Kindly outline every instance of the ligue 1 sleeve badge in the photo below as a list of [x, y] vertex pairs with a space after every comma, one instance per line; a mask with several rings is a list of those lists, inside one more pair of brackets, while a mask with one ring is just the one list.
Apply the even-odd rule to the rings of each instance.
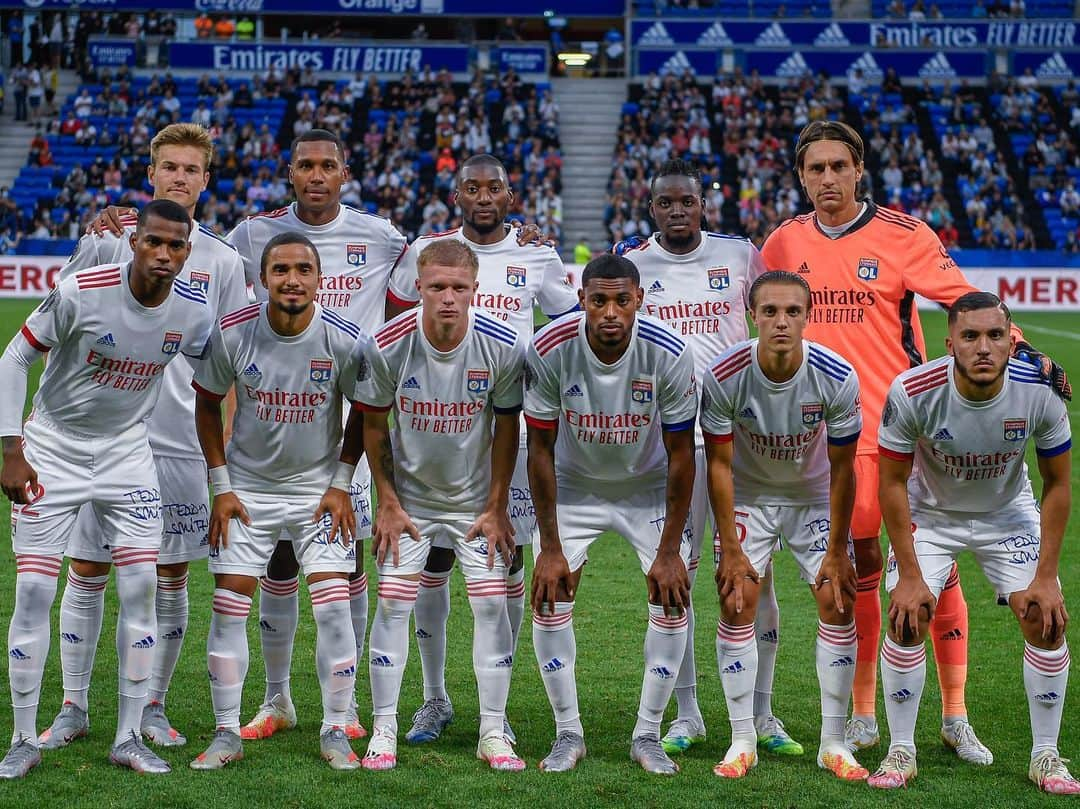
[[346, 243], [346, 253], [347, 263], [351, 266], [359, 267], [366, 265], [366, 243]]
[[312, 359], [310, 362], [310, 381], [320, 384], [328, 382], [331, 378], [332, 374], [332, 360], [328, 359]]
[[171, 355], [178, 353], [183, 336], [182, 332], [166, 331], [161, 349], [164, 354]]

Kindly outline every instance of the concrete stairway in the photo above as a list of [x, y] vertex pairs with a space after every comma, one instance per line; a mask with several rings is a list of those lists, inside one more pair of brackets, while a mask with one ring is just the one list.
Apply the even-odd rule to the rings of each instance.
[[562, 252], [568, 258], [579, 238], [583, 236], [594, 251], [601, 250], [608, 246], [608, 236], [603, 221], [607, 184], [610, 176], [613, 152], [622, 105], [627, 97], [627, 79], [584, 79], [564, 78], [553, 80], [552, 87], [559, 109], [559, 129], [563, 157], [562, 180], [563, 223]]

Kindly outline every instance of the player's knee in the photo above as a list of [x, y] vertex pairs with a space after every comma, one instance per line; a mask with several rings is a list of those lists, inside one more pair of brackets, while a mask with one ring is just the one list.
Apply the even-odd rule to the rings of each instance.
[[505, 614], [506, 606], [505, 591], [500, 595], [469, 596], [470, 606], [477, 621], [486, 624], [495, 623]]
[[69, 561], [69, 567], [78, 575], [85, 578], [107, 576], [111, 568], [111, 564], [71, 558]]
[[519, 573], [524, 567], [524, 562], [525, 558], [524, 551], [524, 546], [517, 546], [514, 555], [511, 565], [508, 571], [508, 575], [513, 575]]
[[295, 557], [291, 542], [278, 542], [275, 547], [267, 566], [266, 577], [276, 581], [286, 581], [297, 577], [299, 570], [299, 565]]
[[444, 573], [448, 572], [452, 569], [456, 556], [452, 549], [437, 547], [432, 547], [429, 552], [425, 565], [425, 572], [432, 573]]
[[744, 625], [753, 622], [756, 613], [757, 593], [756, 587], [751, 592], [748, 588], [744, 588], [742, 596], [742, 605], [740, 610], [734, 593], [730, 593], [721, 602], [721, 613], [724, 621], [732, 625]]
[[853, 543], [854, 549], [856, 571], [859, 577], [866, 577], [882, 571], [883, 567], [883, 558], [879, 540], [876, 538], [860, 540]]

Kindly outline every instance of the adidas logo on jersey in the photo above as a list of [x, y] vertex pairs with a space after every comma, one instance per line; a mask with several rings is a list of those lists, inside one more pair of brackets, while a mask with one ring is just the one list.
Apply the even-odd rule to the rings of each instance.
[[1061, 695], [1057, 692], [1050, 691], [1052, 692], [1045, 692], [1034, 696], [1034, 700], [1046, 703], [1059, 701]]
[[918, 74], [920, 78], [955, 78], [957, 74], [952, 67], [944, 53], [939, 51], [919, 69]]
[[386, 655], [380, 655], [380, 656], [371, 658], [370, 662], [372, 666], [383, 667], [393, 667], [393, 664], [390, 658]]
[[756, 417], [753, 411], [750, 407], [747, 407], [738, 413], [740, 418], [749, 418], [751, 419]]
[[908, 689], [904, 688], [889, 694], [889, 698], [899, 703], [904, 702], [913, 697], [915, 695]]
[[847, 72], [849, 77], [853, 75], [856, 70], [862, 71], [863, 78], [874, 83], [879, 82], [883, 79], [884, 73], [876, 61], [871, 53], [867, 52], [854, 61], [849, 67]]
[[61, 632], [60, 635], [61, 640], [67, 643], [74, 644], [79, 644], [85, 641], [83, 638], [75, 633], [67, 632]]
[[262, 618], [259, 622], [259, 627], [261, 631], [272, 633], [276, 633], [277, 629], [266, 620]]
[[937, 441], [951, 441], [955, 439], [948, 430], [947, 428], [942, 428], [933, 435], [932, 440]]
[[554, 657], [542, 666], [542, 672], [547, 673], [553, 673], [561, 670], [565, 668], [565, 664], [558, 658]]
[[244, 369], [241, 375], [249, 378], [253, 378], [261, 376], [261, 372], [255, 363], [253, 362]]
[[355, 665], [350, 665], [346, 667], [332, 672], [332, 676], [342, 678], [354, 677], [356, 673], [356, 669]]
[[1043, 79], [1070, 80], [1075, 76], [1060, 52], [1054, 52], [1051, 56], [1042, 63], [1035, 71], [1038, 78]]
[[579, 385], [575, 384], [568, 388], [565, 392], [565, 396], [570, 397], [583, 397], [583, 392]]
[[835, 660], [830, 663], [830, 667], [845, 667], [853, 665], [855, 661], [849, 656], [844, 656]]
[[688, 69], [696, 75], [688, 58], [683, 51], [679, 50], [662, 64], [659, 70], [660, 75], [677, 74], [681, 74]]
[[422, 628], [418, 627], [415, 631], [415, 636], [420, 639], [427, 639], [432, 637], [432, 635]]
[[805, 261], [796, 269], [800, 273], [809, 273], [810, 269], [807, 263]]
[[32, 658], [20, 649], [17, 647], [9, 650], [9, 657], [14, 660], [23, 661], [27, 661]]
[[148, 635], [130, 645], [132, 649], [151, 649], [157, 644], [153, 636]]
[[511, 668], [513, 663], [513, 655], [508, 655], [500, 660], [495, 664], [495, 668]]
[[734, 44], [721, 23], [717, 21], [712, 24], [709, 28], [700, 35], [696, 42], [697, 45], [703, 47], [718, 47], [731, 46]]
[[417, 390], [421, 387], [418, 381], [413, 375], [403, 383], [402, 386], [403, 389], [413, 389]]
[[739, 659], [733, 663], [723, 668], [721, 672], [723, 674], [741, 674], [746, 670]]
[[657, 21], [642, 34], [638, 41], [638, 45], [673, 45], [674, 41], [666, 29], [662, 22]]
[[947, 641], [964, 640], [964, 633], [958, 628], [954, 628], [943, 633], [938, 638], [943, 641]]
[[178, 640], [182, 639], [184, 635], [184, 631], [182, 627], [176, 627], [176, 628], [160, 636], [165, 640]]
[[648, 293], [664, 292], [665, 288], [659, 279], [656, 279], [648, 289]]
[[96, 344], [108, 347], [115, 347], [115, 342], [112, 333], [107, 333], [101, 337], [96, 340]]
[[791, 46], [791, 42], [780, 25], [775, 22], [770, 25], [755, 39], [755, 46]]
[[778, 631], [774, 628], [758, 636], [759, 641], [776, 644], [778, 642]]
[[834, 22], [825, 29], [815, 38], [814, 43], [815, 47], [849, 47], [851, 43], [838, 24]]
[[801, 53], [796, 52], [782, 62], [775, 71], [775, 76], [783, 78], [797, 78], [810, 74], [810, 69]]
[[671, 670], [664, 666], [657, 666], [650, 669], [650, 673], [662, 680], [671, 679], [674, 675]]

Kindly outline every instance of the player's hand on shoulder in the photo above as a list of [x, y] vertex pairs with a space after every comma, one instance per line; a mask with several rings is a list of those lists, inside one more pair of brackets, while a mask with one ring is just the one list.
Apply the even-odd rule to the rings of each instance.
[[[1055, 643], [1063, 636], [1068, 620], [1068, 615], [1060, 585], [1056, 576], [1041, 576], [1037, 575], [1026, 589], [1019, 594], [1020, 602], [1019, 606], [1021, 619], [1027, 621], [1037, 618], [1042, 621], [1041, 637], [1044, 641]], [[1033, 613], [1033, 608], [1037, 609], [1037, 613]]]
[[936, 600], [920, 574], [908, 575], [901, 573], [896, 585], [891, 594], [889, 609], [889, 622], [896, 637], [902, 641], [915, 639], [918, 635], [921, 622], [928, 623], [933, 617], [936, 607]]
[[688, 607], [690, 598], [690, 584], [686, 566], [681, 556], [676, 552], [658, 552], [656, 557], [647, 575], [650, 602], [664, 606], [665, 615], [680, 615]]
[[327, 541], [331, 543], [337, 541], [339, 537], [343, 545], [348, 547], [355, 537], [356, 523], [351, 497], [347, 492], [331, 486], [323, 495], [316, 509], [312, 518], [313, 523], [323, 522], [326, 533]]
[[212, 506], [208, 540], [211, 549], [223, 548], [228, 547], [228, 536], [230, 520], [238, 519], [245, 525], [251, 525], [250, 517], [245, 507], [234, 492], [228, 491], [214, 496]]
[[101, 237], [107, 232], [117, 236], [123, 236], [124, 228], [121, 222], [123, 216], [136, 216], [139, 212], [134, 208], [122, 208], [115, 206], [108, 206], [88, 225], [88, 233]]
[[489, 570], [493, 569], [497, 551], [502, 557], [507, 568], [512, 563], [515, 552], [515, 531], [505, 510], [493, 509], [486, 510], [479, 515], [464, 537], [466, 542], [470, 542], [474, 539], [481, 538], [487, 541], [487, 565]]
[[3, 454], [3, 465], [0, 471], [0, 485], [4, 494], [13, 504], [29, 504], [44, 494], [39, 486], [36, 471], [25, 458], [21, 445], [21, 439], [16, 438], [9, 443], [14, 444], [11, 449], [5, 448]]
[[740, 546], [737, 550], [725, 551], [720, 558], [715, 577], [718, 593], [722, 602], [727, 600], [729, 596], [734, 596], [736, 614], [741, 612], [744, 605], [743, 588], [746, 581], [759, 582], [759, 576]]
[[526, 223], [515, 226], [517, 234], [516, 238], [518, 246], [550, 247], [557, 248], [557, 243], [552, 239], [546, 237], [540, 228], [536, 223]]
[[1025, 341], [1019, 341], [1015, 344], [1014, 357], [1030, 364], [1037, 368], [1041, 376], [1053, 389], [1065, 401], [1072, 401], [1072, 389], [1066, 373], [1063, 367], [1048, 356], [1039, 351]]
[[399, 503], [387, 503], [379, 505], [373, 527], [372, 540], [372, 552], [379, 565], [383, 565], [389, 556], [394, 567], [400, 564], [400, 539], [403, 534], [408, 534], [414, 541], [420, 541], [419, 531]]
[[559, 585], [562, 581], [569, 597], [573, 601], [574, 595], [570, 570], [565, 555], [560, 551], [541, 551], [534, 565], [531, 584], [531, 605], [535, 613], [544, 613], [547, 606], [546, 614], [554, 614], [555, 603], [558, 601]]

